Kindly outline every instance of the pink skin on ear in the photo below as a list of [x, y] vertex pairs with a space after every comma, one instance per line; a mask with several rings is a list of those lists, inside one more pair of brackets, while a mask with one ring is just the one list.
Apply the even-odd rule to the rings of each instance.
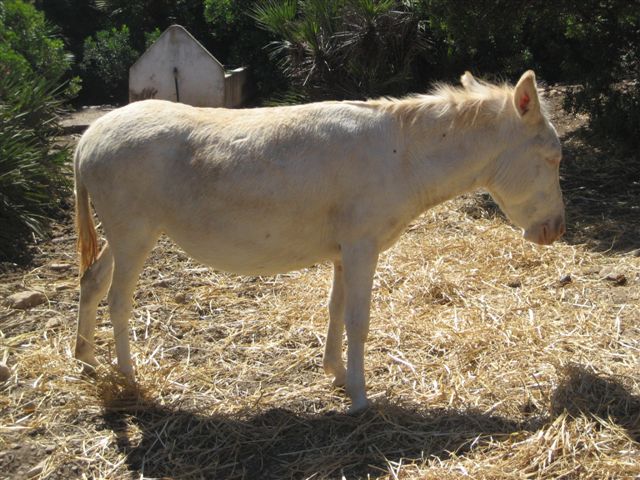
[[519, 106], [520, 110], [523, 115], [528, 112], [528, 107], [530, 100], [530, 99], [529, 95], [525, 92], [522, 96], [519, 102]]

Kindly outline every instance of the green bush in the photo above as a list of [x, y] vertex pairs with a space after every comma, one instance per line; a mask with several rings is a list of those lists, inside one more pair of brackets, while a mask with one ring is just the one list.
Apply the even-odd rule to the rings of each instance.
[[470, 69], [486, 74], [498, 74], [506, 76], [513, 76], [532, 66], [532, 56], [525, 41], [525, 33], [528, 17], [533, 8], [523, 8], [520, 2], [508, 0], [477, 0], [472, 2], [461, 0], [423, 0], [417, 8], [420, 16], [429, 26], [435, 47], [434, 53], [439, 75], [446, 77], [458, 77], [460, 73]]
[[7, 0], [0, 4], [0, 36], [3, 46], [3, 50], [9, 49], [15, 52], [26, 61], [33, 73], [48, 79], [59, 80], [69, 68], [72, 60], [71, 56], [64, 51], [64, 42], [60, 39], [54, 37], [54, 30], [46, 21], [43, 13], [39, 12], [31, 5], [22, 1], [14, 0]]
[[149, 48], [152, 44], [156, 42], [161, 35], [162, 33], [159, 28], [156, 27], [153, 31], [145, 33], [145, 50]]
[[105, 28], [105, 22], [109, 21], [109, 16], [100, 11], [96, 3], [100, 3], [100, 0], [33, 0], [29, 2], [34, 4], [36, 8], [44, 13], [48, 21], [55, 25], [60, 30], [65, 43], [66, 49], [72, 53], [77, 59], [81, 59], [84, 40], [98, 31]]
[[17, 79], [6, 76], [0, 79], [0, 97], [2, 101], [0, 108], [0, 225], [0, 260], [17, 259], [25, 255], [25, 245], [31, 241], [33, 233], [42, 238], [46, 233], [50, 218], [57, 214], [60, 203], [68, 190], [68, 182], [64, 174], [69, 156], [68, 151], [52, 148], [53, 136], [57, 130], [55, 111], [60, 105], [56, 88], [51, 82], [41, 78], [32, 80], [19, 75]]
[[414, 60], [425, 53], [429, 47], [423, 24], [415, 13], [411, 3], [392, 0], [335, 0], [327, 1], [313, 0], [302, 2], [291, 0], [271, 0], [256, 4], [253, 10], [253, 16], [260, 25], [279, 39], [270, 44], [272, 57], [279, 62], [295, 87], [301, 88], [314, 97], [325, 97], [360, 98], [385, 94], [402, 94], [414, 84]]
[[52, 32], [41, 13], [20, 0], [6, 0], [0, 7], [0, 223], [0, 260], [17, 259], [25, 253], [25, 246], [35, 235], [41, 236], [46, 233], [50, 217], [57, 213], [61, 200], [68, 192], [68, 183], [64, 174], [65, 165], [68, 159], [68, 151], [54, 147], [54, 138], [59, 132], [57, 120], [62, 101], [71, 91], [69, 87], [63, 89], [61, 78], [69, 67], [69, 58], [64, 52], [60, 41], [52, 37]]
[[102, 15], [103, 19], [101, 30], [126, 24], [130, 30], [131, 45], [135, 49], [140, 51], [144, 48], [146, 33], [151, 32], [157, 28], [163, 31], [172, 24], [179, 24], [185, 26], [195, 38], [199, 39], [208, 48], [211, 33], [207, 26], [204, 16], [204, 0], [94, 0]]
[[571, 51], [563, 63], [565, 79], [580, 84], [567, 99], [566, 107], [573, 111], [588, 113], [591, 118], [591, 125], [595, 131], [624, 141], [630, 147], [640, 147], [640, 61], [640, 9], [636, 2], [617, 0], [602, 1], [588, 0], [568, 7], [559, 15], [564, 21], [564, 34]]
[[84, 93], [94, 98], [101, 98], [117, 102], [124, 102], [128, 97], [128, 75], [130, 66], [137, 60], [139, 53], [131, 46], [129, 29], [125, 24], [118, 29], [114, 28], [97, 32], [95, 36], [87, 38], [84, 43], [83, 59], [80, 67], [83, 74], [83, 86], [88, 91]]
[[481, 0], [470, 2], [459, 0], [422, 0], [419, 4], [420, 14], [430, 25], [438, 54], [437, 65], [441, 76], [455, 77], [465, 69], [476, 70], [484, 74], [514, 78], [527, 68], [534, 68], [540, 77], [548, 81], [569, 83], [577, 85], [565, 104], [570, 111], [589, 114], [594, 131], [618, 138], [631, 147], [640, 145], [640, 83], [640, 9], [637, 1], [617, 0], [570, 0], [562, 2], [529, 2], [498, 0]]
[[272, 61], [265, 47], [271, 42], [277, 40], [275, 36], [259, 27], [249, 14], [256, 1], [252, 0], [204, 0], [204, 15], [211, 33], [211, 37], [207, 46], [216, 57], [227, 66], [232, 67], [249, 66], [248, 72], [260, 96], [267, 97], [277, 90], [285, 90], [287, 86], [287, 81], [280, 71], [277, 64]]

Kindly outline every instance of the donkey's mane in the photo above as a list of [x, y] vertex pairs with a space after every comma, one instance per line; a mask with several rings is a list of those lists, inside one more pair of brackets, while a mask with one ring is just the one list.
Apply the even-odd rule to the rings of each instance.
[[399, 118], [402, 123], [411, 124], [427, 116], [433, 119], [448, 119], [455, 128], [467, 128], [494, 120], [499, 116], [505, 116], [509, 118], [515, 118], [517, 114], [515, 108], [510, 108], [513, 98], [514, 88], [506, 84], [496, 85], [476, 80], [473, 86], [469, 89], [445, 84], [436, 84], [429, 93], [412, 95], [400, 98], [381, 98], [364, 102], [369, 106], [388, 111]]

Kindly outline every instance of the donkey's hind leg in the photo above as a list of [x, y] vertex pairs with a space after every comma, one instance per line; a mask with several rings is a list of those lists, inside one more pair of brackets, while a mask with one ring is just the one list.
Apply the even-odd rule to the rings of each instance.
[[334, 273], [329, 304], [329, 324], [323, 361], [324, 370], [329, 375], [334, 375], [333, 385], [339, 387], [344, 387], [346, 380], [346, 370], [342, 358], [342, 350], [344, 326], [344, 287], [343, 268], [341, 262], [336, 261], [334, 264]]
[[119, 236], [117, 246], [112, 241], [112, 249], [114, 261], [113, 277], [108, 296], [108, 300], [111, 320], [114, 330], [118, 368], [129, 380], [134, 380], [134, 374], [129, 345], [129, 334], [128, 321], [131, 315], [133, 304], [133, 295], [139, 274], [142, 270], [146, 258], [153, 247], [159, 235], [145, 231], [129, 229], [126, 236]]
[[75, 351], [75, 357], [83, 363], [85, 371], [91, 371], [98, 365], [94, 350], [94, 341], [97, 307], [99, 302], [106, 295], [111, 281], [113, 269], [113, 260], [108, 243], [100, 253], [97, 259], [84, 273], [80, 281], [80, 300]]

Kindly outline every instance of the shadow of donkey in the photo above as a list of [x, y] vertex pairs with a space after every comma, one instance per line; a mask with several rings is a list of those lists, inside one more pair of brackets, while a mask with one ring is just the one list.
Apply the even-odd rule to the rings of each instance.
[[[490, 438], [497, 440], [517, 432], [526, 434], [543, 428], [565, 411], [571, 416], [590, 415], [611, 419], [625, 428], [636, 441], [640, 441], [640, 398], [629, 393], [628, 389], [615, 379], [595, 374], [578, 365], [565, 368], [563, 381], [551, 396], [548, 414], [516, 420], [472, 410], [419, 409], [411, 407], [380, 403], [357, 417], [340, 413], [308, 414], [277, 408], [246, 416], [203, 415], [189, 411], [159, 406], [140, 395], [116, 397], [105, 403], [104, 423], [117, 435], [117, 448], [125, 454], [128, 468], [147, 477], [196, 478], [270, 478], [349, 477], [376, 477], [388, 475], [390, 466], [402, 462], [419, 462], [432, 458], [446, 459], [454, 452], [461, 455]], [[140, 435], [130, 433], [130, 425], [135, 425]]]

